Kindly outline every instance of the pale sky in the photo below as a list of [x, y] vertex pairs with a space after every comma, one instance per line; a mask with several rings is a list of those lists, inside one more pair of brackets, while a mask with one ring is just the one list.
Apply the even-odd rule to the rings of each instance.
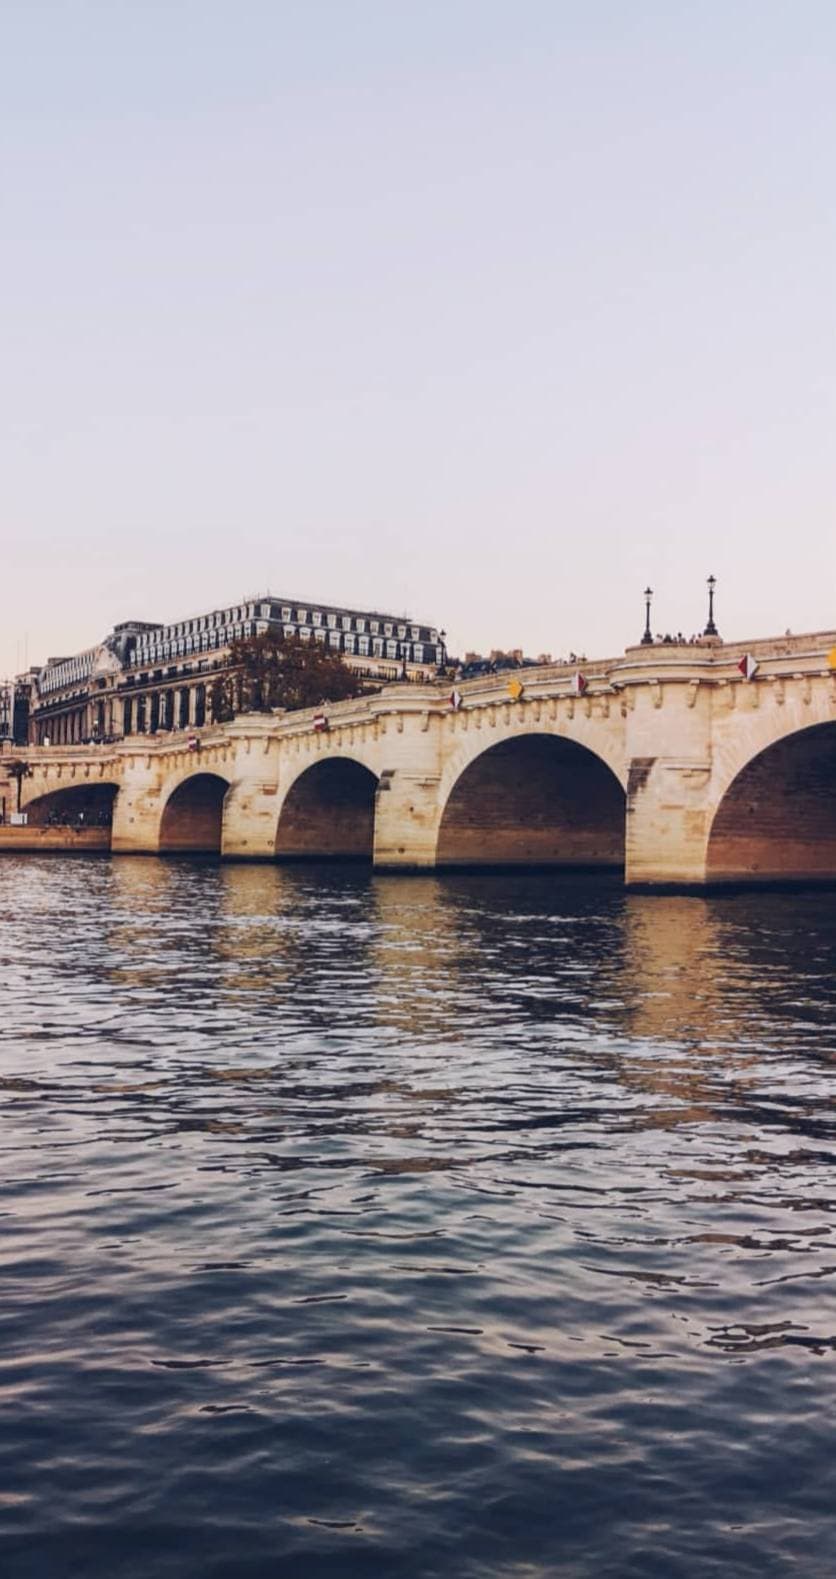
[[729, 638], [836, 626], [836, 8], [825, 0], [221, 0], [0, 0], [0, 672], [94, 644], [121, 618], [178, 619], [259, 591], [410, 612], [447, 629], [453, 651], [501, 645], [608, 656], [641, 634], [645, 582], [656, 589], [655, 628], [690, 632], [705, 621], [704, 577], [718, 575], [718, 625]]

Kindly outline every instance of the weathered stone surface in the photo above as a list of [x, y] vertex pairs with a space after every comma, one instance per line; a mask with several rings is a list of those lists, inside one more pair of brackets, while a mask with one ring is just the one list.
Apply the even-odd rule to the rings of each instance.
[[[522, 693], [513, 700], [504, 676], [492, 676], [461, 684], [461, 708], [452, 708], [447, 687], [406, 685], [327, 708], [328, 728], [317, 728], [314, 713], [245, 716], [222, 728], [158, 733], [103, 747], [32, 747], [24, 753], [30, 773], [19, 787], [39, 848], [72, 846], [76, 830], [44, 824], [100, 816], [111, 804], [113, 852], [213, 851], [236, 859], [371, 858], [380, 869], [415, 870], [441, 865], [509, 865], [624, 866], [628, 883], [648, 885], [836, 877], [836, 675], [828, 665], [836, 633], [746, 644], [631, 649], [621, 658], [584, 665], [586, 691], [579, 695], [574, 673], [564, 665], [521, 671]], [[13, 810], [17, 788], [0, 758], [0, 798]], [[754, 680], [744, 681], [737, 666], [747, 650], [759, 664]]]

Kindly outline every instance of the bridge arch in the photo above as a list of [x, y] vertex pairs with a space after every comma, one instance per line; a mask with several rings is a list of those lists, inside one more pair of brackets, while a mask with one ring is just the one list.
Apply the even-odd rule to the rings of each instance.
[[31, 826], [97, 827], [109, 829], [112, 825], [116, 800], [121, 786], [116, 782], [82, 779], [27, 798], [22, 804]]
[[378, 776], [358, 757], [332, 754], [302, 766], [285, 791], [277, 820], [275, 855], [278, 860], [315, 860], [372, 861], [374, 848], [375, 812]]
[[617, 771], [598, 751], [569, 737], [544, 730], [510, 734], [493, 744], [473, 747], [443, 785], [435, 864], [439, 866], [545, 867], [622, 869], [625, 861], [625, 790]]
[[826, 721], [784, 733], [750, 757], [732, 773], [728, 773], [718, 798], [708, 835], [706, 859], [706, 882], [836, 882], [836, 721]]
[[221, 854], [224, 804], [230, 785], [228, 778], [214, 770], [202, 769], [179, 779], [169, 790], [164, 802], [160, 819], [158, 847], [160, 852], [170, 854]]

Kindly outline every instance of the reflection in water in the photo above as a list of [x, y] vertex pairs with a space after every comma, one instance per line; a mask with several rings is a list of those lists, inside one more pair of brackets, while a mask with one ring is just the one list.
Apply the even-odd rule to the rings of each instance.
[[730, 1576], [833, 1572], [829, 1443], [836, 1349], [836, 1136], [832, 1103], [836, 946], [831, 895], [631, 897], [616, 883], [529, 875], [387, 878], [346, 869], [23, 858], [0, 863], [3, 1300], [0, 1306], [0, 1549], [4, 1574], [141, 1576], [414, 1575]]

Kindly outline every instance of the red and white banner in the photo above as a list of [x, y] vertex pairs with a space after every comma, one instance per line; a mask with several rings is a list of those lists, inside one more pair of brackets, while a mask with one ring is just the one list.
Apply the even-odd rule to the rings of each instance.
[[327, 716], [323, 713], [314, 714], [313, 723], [313, 727], [315, 731], [326, 731], [329, 726]]
[[747, 681], [753, 678], [759, 667], [758, 662], [750, 654], [746, 654], [740, 661], [737, 666], [740, 673]]
[[576, 695], [583, 695], [587, 688], [587, 679], [581, 671], [577, 671], [572, 678], [571, 684], [573, 690]]

